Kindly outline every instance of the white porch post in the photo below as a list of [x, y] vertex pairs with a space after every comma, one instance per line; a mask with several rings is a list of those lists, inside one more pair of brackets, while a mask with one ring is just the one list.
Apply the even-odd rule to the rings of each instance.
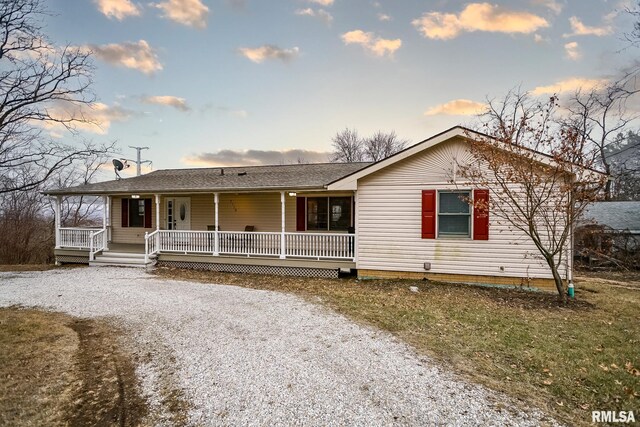
[[107, 218], [107, 230], [106, 235], [107, 242], [111, 241], [111, 211], [111, 196], [106, 196], [106, 200]]
[[155, 194], [155, 198], [156, 216], [156, 230], [160, 230], [160, 196], [159, 194]]
[[281, 202], [281, 238], [280, 259], [285, 259], [286, 250], [285, 245], [286, 238], [285, 237], [285, 192], [281, 190], [280, 194]]
[[[156, 220], [156, 230], [157, 232], [155, 238], [155, 249], [159, 254], [160, 252], [160, 231], [159, 233], [160, 227], [160, 195], [155, 193]], [[145, 249], [145, 253], [147, 253], [147, 249]], [[145, 264], [147, 261], [147, 259], [145, 259]], [[147, 242], [146, 238], [144, 242]]]
[[353, 195], [354, 199], [353, 219], [354, 234], [353, 235], [353, 261], [357, 263], [358, 255], [358, 248], [357, 235], [359, 227], [358, 222], [358, 213], [359, 209], [358, 204], [358, 198], [357, 191], [354, 191]]
[[60, 236], [61, 218], [61, 211], [60, 213], [61, 205], [61, 196], [56, 196], [54, 200], [54, 213], [55, 235], [55, 247], [60, 249], [61, 241]]
[[103, 204], [103, 227], [102, 227], [105, 231], [106, 232], [102, 233], [103, 241], [103, 249], [108, 249], [107, 246], [107, 240], [108, 242], [106, 228], [107, 230], [107, 196], [103, 196], [102, 198]]
[[219, 253], [219, 193], [214, 193], [214, 209], [215, 213], [214, 226], [214, 251], [213, 255], [218, 257]]

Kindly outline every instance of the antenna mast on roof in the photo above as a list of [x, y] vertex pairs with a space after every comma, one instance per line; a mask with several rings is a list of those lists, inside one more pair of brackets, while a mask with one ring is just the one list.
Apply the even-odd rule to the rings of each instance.
[[129, 148], [131, 148], [136, 149], [137, 153], [136, 161], [135, 162], [137, 167], [136, 168], [136, 176], [140, 176], [141, 174], [141, 166], [143, 163], [152, 164], [152, 161], [148, 160], [141, 160], [141, 151], [149, 149], [149, 147], [143, 147], [129, 146]]

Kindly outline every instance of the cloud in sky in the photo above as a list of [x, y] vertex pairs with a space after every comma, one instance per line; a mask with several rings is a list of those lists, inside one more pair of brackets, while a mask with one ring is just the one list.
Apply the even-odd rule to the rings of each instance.
[[109, 18], [116, 18], [114, 19], [122, 20], [130, 16], [139, 16], [141, 12], [140, 7], [128, 0], [94, 0], [97, 6], [99, 11]]
[[180, 24], [197, 28], [205, 28], [207, 25], [207, 20], [209, 13], [209, 8], [203, 4], [201, 0], [167, 0], [160, 3], [153, 4], [153, 6], [163, 11], [163, 17], [164, 17]]
[[378, 13], [377, 16], [378, 20], [382, 22], [391, 21], [392, 19], [389, 15], [382, 13]]
[[292, 149], [290, 150], [221, 150], [217, 152], [206, 152], [197, 154], [183, 158], [181, 162], [191, 166], [241, 166], [264, 165], [295, 164], [299, 162], [314, 163], [327, 162], [330, 153], [313, 151], [301, 149]]
[[112, 65], [117, 65], [136, 70], [149, 75], [154, 73], [163, 69], [163, 68], [154, 49], [144, 40], [136, 42], [127, 42], [119, 44], [95, 45], [89, 45], [87, 46], [94, 54], [98, 58]]
[[465, 99], [456, 99], [446, 103], [435, 106], [431, 108], [424, 113], [425, 116], [442, 115], [475, 115], [480, 113], [487, 108], [485, 104]]
[[306, 8], [304, 9], [299, 9], [295, 11], [295, 14], [301, 16], [309, 16], [314, 17], [318, 19], [328, 25], [330, 25], [333, 20], [333, 16], [330, 13], [323, 9], [319, 9], [315, 10], [311, 8]]
[[425, 38], [446, 40], [454, 38], [464, 32], [473, 32], [478, 31], [508, 33], [532, 33], [541, 28], [548, 27], [549, 23], [544, 18], [529, 12], [517, 11], [512, 11], [505, 8], [487, 3], [470, 3], [457, 15], [452, 13], [430, 12], [423, 14], [421, 18], [413, 20], [412, 24]]
[[609, 35], [613, 33], [613, 26], [609, 23], [612, 18], [613, 20], [613, 15], [610, 14], [605, 17], [605, 23], [601, 26], [588, 26], [583, 23], [578, 17], [574, 16], [570, 17], [569, 20], [572, 31], [571, 33], [564, 34], [563, 37], [580, 36], [592, 35], [595, 36], [604, 36]]
[[582, 54], [579, 48], [579, 46], [577, 42], [569, 42], [564, 45], [565, 51], [567, 58], [573, 60], [577, 60], [581, 58]]
[[329, 6], [331, 6], [334, 2], [334, 0], [308, 0], [312, 3], [315, 3], [326, 7]]
[[251, 61], [257, 63], [261, 63], [268, 59], [275, 59], [286, 63], [296, 58], [299, 54], [299, 48], [295, 47], [288, 49], [281, 48], [274, 45], [265, 45], [255, 48], [251, 48], [243, 47], [238, 49], [239, 53]]
[[371, 32], [365, 32], [361, 30], [354, 30], [346, 33], [342, 34], [341, 38], [346, 45], [353, 44], [361, 45], [366, 51], [376, 56], [381, 57], [387, 56], [392, 57], [395, 52], [401, 47], [402, 43], [401, 39], [386, 39], [375, 36], [375, 34]]
[[559, 2], [556, 0], [532, 0], [532, 4], [541, 6], [545, 7], [550, 10], [557, 15], [559, 15], [562, 11], [564, 7], [564, 4]]
[[[133, 111], [117, 106], [109, 106], [103, 103], [97, 102], [89, 104], [81, 104], [63, 101], [59, 101], [51, 105], [48, 111], [51, 117], [57, 120], [82, 120], [82, 122], [72, 122], [68, 125], [73, 129], [101, 135], [107, 134], [112, 123], [125, 121], [135, 115]], [[36, 123], [48, 129], [52, 137], [59, 137], [60, 134], [67, 130], [63, 124], [50, 121], [45, 121]]]
[[595, 79], [576, 77], [571, 77], [546, 86], [539, 86], [533, 89], [532, 93], [535, 95], [552, 94], [580, 90], [578, 89], [586, 90], [590, 90], [606, 84], [609, 80], [605, 79]]
[[147, 104], [153, 104], [173, 107], [178, 110], [184, 112], [190, 111], [191, 109], [184, 98], [180, 98], [175, 96], [140, 96], [140, 101]]

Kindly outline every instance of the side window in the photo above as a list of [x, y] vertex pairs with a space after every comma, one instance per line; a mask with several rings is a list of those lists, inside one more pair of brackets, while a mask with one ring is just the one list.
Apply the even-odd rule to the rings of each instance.
[[352, 197], [308, 197], [306, 200], [306, 230], [331, 231], [347, 231], [351, 225], [352, 215]]
[[471, 197], [469, 191], [439, 191], [438, 194], [439, 199], [437, 216], [438, 220], [438, 237], [471, 237], [471, 207], [467, 200]]
[[352, 207], [351, 197], [329, 197], [330, 215], [329, 230], [335, 230], [346, 231], [350, 227], [351, 221], [351, 205]]
[[328, 198], [325, 197], [321, 198], [307, 198], [307, 230], [327, 230], [328, 222], [327, 224], [328, 209]]

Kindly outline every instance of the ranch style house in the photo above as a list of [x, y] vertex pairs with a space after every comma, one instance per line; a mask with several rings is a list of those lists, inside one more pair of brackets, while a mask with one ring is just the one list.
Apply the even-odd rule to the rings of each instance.
[[[469, 149], [474, 133], [462, 127], [454, 127], [376, 163], [340, 163], [160, 170], [140, 176], [47, 191], [56, 205], [56, 240], [55, 255], [57, 263], [87, 263], [91, 265], [174, 266], [222, 271], [336, 277], [342, 272], [351, 272], [362, 278], [411, 278], [472, 283], [522, 286], [556, 290], [547, 264], [538, 257], [535, 245], [523, 234], [493, 220], [490, 210], [475, 208], [460, 197], [489, 201], [490, 189], [466, 186], [455, 178], [456, 162], [473, 159]], [[97, 228], [68, 228], [61, 225], [59, 208], [62, 196], [97, 195], [104, 201], [102, 226]], [[563, 267], [567, 279], [571, 278], [572, 259], [568, 249]]]

